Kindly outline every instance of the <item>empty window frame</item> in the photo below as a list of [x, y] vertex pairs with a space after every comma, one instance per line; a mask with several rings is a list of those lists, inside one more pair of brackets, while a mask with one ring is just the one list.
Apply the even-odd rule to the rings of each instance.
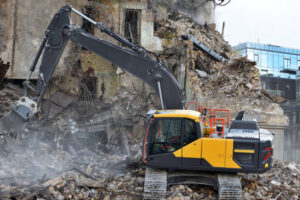
[[[88, 5], [83, 7], [83, 14], [84, 14], [91, 19], [95, 21], [96, 17], [97, 19], [98, 13], [97, 9], [93, 6]], [[83, 21], [82, 28], [89, 33], [93, 35], [94, 35], [94, 24], [93, 26], [90, 22], [83, 18]]]
[[80, 86], [80, 99], [83, 100], [87, 101], [91, 101], [95, 99], [96, 99], [97, 95], [97, 91], [98, 79], [95, 77], [89, 77], [82, 80]]
[[124, 35], [127, 40], [132, 43], [136, 45], [140, 45], [140, 41], [141, 25], [140, 27], [141, 19], [141, 10], [133, 9], [125, 9], [124, 12]]

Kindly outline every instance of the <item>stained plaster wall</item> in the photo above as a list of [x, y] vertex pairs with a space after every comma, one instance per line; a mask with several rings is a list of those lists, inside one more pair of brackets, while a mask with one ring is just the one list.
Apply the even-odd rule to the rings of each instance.
[[[80, 9], [82, 5], [86, 3], [86, 1], [70, 0], [38, 0], [40, 1], [32, 0], [1, 0], [0, 5], [1, 9], [4, 13], [4, 18], [0, 18], [0, 24], [3, 24], [3, 20], [5, 23], [5, 44], [6, 48], [0, 52], [0, 55], [3, 60], [12, 63], [11, 67], [7, 75], [7, 78], [12, 79], [23, 79], [27, 78], [29, 69], [38, 49], [44, 34], [44, 33], [52, 18], [59, 9], [65, 5], [70, 4], [75, 8]], [[68, 64], [65, 59], [71, 54], [71, 46], [72, 45], [68, 44], [56, 71], [56, 75], [62, 73]], [[82, 23], [80, 18], [75, 15], [72, 19], [74, 23]], [[33, 78], [37, 78], [37, 72], [34, 72]]]
[[14, 13], [15, 8], [16, 0], [0, 0], [0, 57], [6, 62], [8, 62], [12, 63], [13, 52], [14, 36], [14, 21], [15, 15], [14, 17], [15, 11]]
[[[111, 29], [115, 32], [121, 35], [124, 35], [124, 9], [135, 9], [140, 10], [141, 14], [140, 23], [140, 27], [141, 33], [140, 37], [141, 45], [147, 49], [152, 50], [156, 50], [153, 41], [154, 36], [153, 35], [153, 16], [151, 11], [147, 10], [147, 2], [143, 0], [139, 1], [116, 1], [104, 0], [100, 2], [93, 2], [93, 4], [99, 12], [99, 16], [96, 20], [104, 23]], [[132, 75], [128, 73], [123, 71], [109, 62], [91, 52], [83, 51], [81, 54], [81, 65], [83, 70], [86, 71], [90, 67], [95, 68], [95, 75], [98, 79], [97, 90], [97, 96], [105, 98], [113, 96], [122, 86], [129, 89], [134, 89], [140, 91], [145, 90], [145, 84], [137, 78]], [[121, 45], [109, 36], [95, 29], [95, 36], [105, 40], [107, 40], [115, 44]], [[105, 90], [103, 95], [103, 86]]]

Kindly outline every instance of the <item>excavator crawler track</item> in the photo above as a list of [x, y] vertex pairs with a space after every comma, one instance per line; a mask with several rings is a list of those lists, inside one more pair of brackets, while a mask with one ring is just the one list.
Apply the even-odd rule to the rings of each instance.
[[241, 184], [240, 179], [237, 175], [221, 174], [218, 174], [218, 185], [219, 183], [218, 190], [218, 198], [221, 199], [242, 199], [242, 188]]
[[242, 189], [240, 179], [236, 174], [223, 174], [211, 173], [199, 172], [181, 171], [167, 172], [167, 170], [147, 168], [146, 169], [144, 188], [144, 199], [166, 199], [167, 190], [167, 186], [171, 185], [186, 184], [207, 185], [212, 187], [218, 191], [218, 199], [242, 199]]
[[146, 168], [145, 178], [144, 187], [144, 199], [164, 199], [166, 198], [167, 186], [167, 171], [165, 170], [149, 168]]

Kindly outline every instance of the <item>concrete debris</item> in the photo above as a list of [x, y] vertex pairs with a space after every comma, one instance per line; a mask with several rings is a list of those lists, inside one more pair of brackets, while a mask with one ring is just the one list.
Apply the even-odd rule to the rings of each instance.
[[194, 21], [198, 24], [203, 25], [208, 24], [214, 26], [214, 10], [215, 6], [213, 2], [214, 1], [200, 0], [148, 0], [149, 7], [156, 12], [157, 19], [163, 19], [167, 18], [168, 10], [171, 10], [176, 13], [181, 12], [185, 13], [190, 15], [193, 21]]
[[[68, 147], [58, 148], [56, 144], [49, 144], [43, 141], [51, 134], [40, 133], [39, 130], [27, 129], [19, 141], [19, 147], [9, 145], [5, 145], [2, 149], [0, 159], [1, 168], [0, 173], [1, 186], [0, 187], [0, 198], [3, 199], [106, 199], [143, 199], [143, 190], [145, 170], [143, 166], [137, 160], [129, 160], [120, 153], [115, 153], [116, 145], [112, 145], [100, 148], [79, 148], [75, 146], [76, 142], [69, 138]], [[243, 189], [243, 197], [246, 199], [259, 199], [264, 198], [271, 199], [299, 199], [300, 189], [299, 175], [300, 166], [292, 162], [286, 163], [275, 161], [272, 170], [263, 174], [241, 174]], [[211, 187], [195, 185], [174, 185], [168, 187], [167, 199], [216, 199], [217, 193]], [[132, 151], [137, 153], [140, 147]], [[37, 140], [32, 142], [32, 137]]]
[[[118, 140], [108, 144], [107, 139], [107, 131], [102, 131], [99, 129], [92, 131], [79, 132], [85, 120], [86, 126], [90, 126], [92, 123], [99, 124], [103, 121], [107, 122], [107, 115], [100, 116], [96, 115], [91, 112], [84, 117], [78, 112], [85, 110], [95, 110], [102, 109], [103, 112], [107, 107], [94, 104], [93, 109], [82, 103], [79, 107], [77, 101], [77, 105], [71, 105], [58, 116], [42, 126], [36, 122], [29, 122], [23, 132], [19, 133], [17, 141], [12, 133], [10, 137], [5, 137], [0, 139], [0, 179], [1, 183], [0, 188], [0, 199], [104, 199], [141, 199], [142, 193], [144, 170], [140, 165], [140, 161], [139, 152], [141, 147], [137, 140], [131, 137], [128, 146], [130, 155], [135, 155], [138, 159], [129, 159], [128, 155], [123, 154], [121, 146]], [[77, 123], [80, 129], [76, 133], [72, 132], [72, 123], [68, 124], [68, 120], [72, 117], [72, 121]], [[75, 118], [80, 114], [81, 118]], [[64, 120], [65, 116], [69, 116], [68, 118]], [[76, 110], [75, 107], [82, 108]], [[67, 109], [74, 110], [71, 112]]]
[[[188, 69], [188, 74], [191, 81], [191, 86], [196, 93], [208, 97], [221, 97], [219, 96], [234, 97], [241, 96], [249, 98], [253, 100], [258, 99], [261, 101], [273, 101], [279, 103], [283, 102], [284, 98], [273, 95], [262, 89], [259, 77], [260, 76], [259, 71], [256, 67], [256, 63], [244, 57], [242, 58], [237, 58], [230, 46], [223, 38], [220, 33], [206, 26], [201, 26], [197, 24], [188, 16], [182, 13], [169, 13], [168, 18], [165, 20], [156, 21], [155, 33], [162, 41], [164, 50], [160, 55], [163, 64], [173, 71], [178, 78], [181, 71], [178, 69], [184, 61]], [[182, 41], [181, 36], [186, 34], [193, 35], [197, 40], [210, 49], [225, 58], [229, 62], [220, 62], [215, 60], [205, 52], [194, 48], [193, 43], [189, 41]], [[200, 79], [207, 76], [199, 72], [202, 71], [206, 73], [208, 77], [207, 79]]]
[[168, 190], [167, 199], [170, 200], [174, 199], [178, 200], [182, 200], [201, 199], [217, 199], [217, 193], [211, 188], [206, 186], [192, 185], [175, 185], [168, 188]]
[[300, 198], [300, 172], [299, 174], [300, 165], [298, 165], [293, 162], [286, 162], [286, 163], [278, 161], [274, 161], [273, 168], [269, 171], [265, 173], [261, 174], [241, 174], [243, 187], [243, 194], [246, 199], [295, 199], [295, 200]]
[[9, 111], [14, 103], [20, 98], [23, 91], [21, 88], [13, 84], [9, 83], [4, 85], [2, 90], [0, 90], [0, 117], [1, 117]]
[[196, 69], [196, 72], [200, 79], [201, 78], [207, 78], [208, 76], [208, 74], [204, 71]]

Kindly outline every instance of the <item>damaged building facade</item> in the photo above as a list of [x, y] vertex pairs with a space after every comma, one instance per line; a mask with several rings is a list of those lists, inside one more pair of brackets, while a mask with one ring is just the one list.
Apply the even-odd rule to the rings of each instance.
[[[186, 101], [196, 100], [204, 107], [230, 109], [230, 120], [241, 110], [245, 110], [251, 118], [257, 119], [261, 128], [265, 128], [275, 133], [275, 143], [274, 158], [283, 160], [283, 130], [287, 122], [280, 107], [274, 102], [270, 103], [261, 92], [259, 80], [255, 78], [257, 73], [249, 61], [245, 61], [248, 70], [243, 71], [240, 66], [245, 62], [235, 61], [229, 45], [223, 39], [221, 35], [214, 30], [214, 2], [205, 0], [181, 1], [129, 0], [96, 0], [92, 1], [72, 0], [43, 0], [39, 1], [29, 0], [24, 1], [18, 0], [1, 0], [0, 5], [0, 58], [12, 64], [7, 74], [7, 79], [26, 79], [28, 75], [28, 70], [41, 42], [43, 34], [52, 17], [62, 6], [69, 4], [81, 11], [93, 20], [102, 22], [115, 32], [126, 37], [130, 42], [142, 46], [151, 51], [157, 52], [163, 64], [173, 72], [185, 93]], [[98, 99], [112, 103], [116, 112], [125, 123], [126, 131], [141, 139], [144, 132], [145, 113], [150, 109], [159, 107], [159, 100], [152, 90], [140, 80], [87, 50], [69, 42], [56, 70], [52, 85], [45, 97], [51, 96], [56, 90], [61, 90], [69, 94], [85, 99]], [[230, 61], [226, 63], [216, 61], [203, 52], [194, 50], [192, 42], [181, 40], [182, 34], [190, 34]], [[102, 39], [118, 44], [117, 42], [77, 16], [72, 15], [72, 22], [80, 26], [90, 33]], [[234, 75], [239, 69], [244, 74], [243, 81], [237, 82], [238, 74]], [[228, 88], [221, 88], [223, 81], [228, 81]], [[182, 13], [191, 13], [192, 21]], [[203, 76], [197, 74], [196, 70], [205, 71]], [[176, 10], [176, 16], [171, 13], [172, 8]], [[234, 72], [226, 77], [222, 72], [226, 73], [230, 72]], [[34, 73], [33, 80], [38, 75]], [[203, 10], [206, 12], [200, 12], [198, 8]]]

